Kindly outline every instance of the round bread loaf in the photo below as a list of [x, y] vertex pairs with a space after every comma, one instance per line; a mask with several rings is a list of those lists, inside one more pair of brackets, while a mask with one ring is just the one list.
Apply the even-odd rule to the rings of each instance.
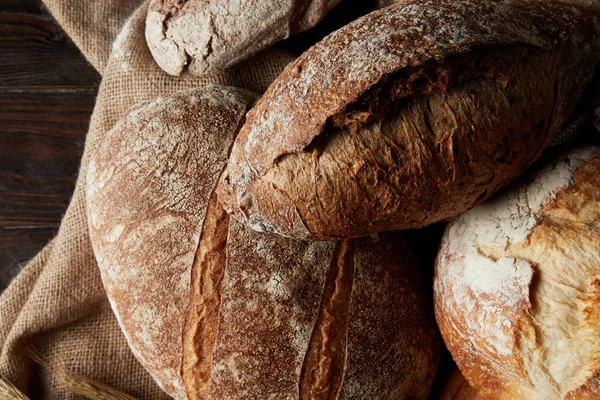
[[145, 33], [148, 45], [155, 60], [164, 71], [172, 75], [180, 75], [186, 67], [193, 75], [200, 75], [217, 70], [222, 70], [239, 62], [298, 32], [308, 29], [317, 24], [340, 0], [260, 0], [256, 1], [238, 0], [152, 0], [147, 16]]
[[449, 224], [438, 255], [435, 276], [435, 307], [437, 320], [444, 339], [458, 366], [482, 399], [600, 399], [600, 147], [585, 147], [558, 156], [527, 179], [498, 194], [487, 202], [473, 209]]
[[600, 55], [599, 22], [587, 11], [561, 3], [520, 0], [467, 0], [459, 1], [407, 0], [367, 15], [326, 37], [285, 69], [249, 114], [236, 142], [217, 195], [230, 214], [256, 229], [299, 238], [348, 238], [385, 230], [415, 228], [455, 217], [485, 198], [521, 173], [558, 134], [592, 75]]
[[134, 354], [165, 392], [180, 400], [186, 397], [180, 371], [182, 347], [181, 336], [183, 321], [189, 301], [190, 273], [211, 193], [227, 159], [228, 152], [246, 112], [257, 96], [252, 93], [232, 88], [211, 86], [158, 99], [134, 109], [107, 134], [90, 161], [86, 186], [87, 210], [91, 241], [111, 306]]
[[427, 283], [402, 238], [393, 233], [340, 242], [305, 242], [259, 233], [232, 221], [217, 201], [214, 188], [245, 111], [255, 96], [233, 88], [208, 87], [163, 98], [134, 110], [109, 133], [92, 158], [88, 177], [87, 196], [91, 239], [111, 305], [134, 354], [166, 392], [177, 399], [426, 399], [437, 368], [440, 344]]

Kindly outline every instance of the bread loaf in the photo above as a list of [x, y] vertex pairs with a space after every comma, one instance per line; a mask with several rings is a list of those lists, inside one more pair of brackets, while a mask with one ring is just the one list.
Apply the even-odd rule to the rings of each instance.
[[[204, 237], [219, 236], [208, 234], [205, 226], [197, 259], [220, 260], [209, 268], [205, 268], [206, 263], [198, 262], [195, 267], [198, 271], [194, 280], [191, 310], [185, 328], [183, 373], [191, 399], [426, 399], [432, 384], [439, 355], [439, 348], [434, 325], [428, 314], [427, 286], [401, 238], [394, 233], [340, 242], [304, 242], [259, 233], [233, 221], [229, 227], [226, 248], [222, 247], [223, 241], [205, 241]], [[213, 291], [215, 276], [223, 277], [220, 291]]]
[[600, 147], [585, 147], [560, 155], [525, 180], [500, 193], [449, 224], [438, 255], [434, 288], [436, 317], [445, 342], [461, 370], [482, 399], [600, 399], [600, 254]]
[[166, 392], [178, 399], [423, 399], [427, 398], [439, 359], [439, 343], [428, 286], [409, 250], [398, 234], [390, 233], [341, 242], [304, 242], [263, 234], [231, 221], [213, 194], [218, 174], [225, 168], [227, 152], [253, 95], [232, 88], [209, 87], [161, 99], [133, 111], [108, 134], [91, 161], [87, 191], [91, 237], [108, 297], [133, 352]]
[[299, 238], [343, 238], [360, 236], [379, 231], [420, 227], [456, 216], [481, 201], [522, 172], [541, 152], [560, 130], [593, 73], [600, 54], [598, 21], [588, 12], [561, 3], [520, 0], [479, 0], [445, 1], [408, 0], [364, 16], [325, 38], [285, 69], [249, 114], [234, 147], [217, 195], [230, 214], [256, 229]]
[[180, 374], [182, 326], [189, 300], [190, 272], [200, 235], [199, 227], [204, 219], [212, 190], [226, 162], [228, 151], [247, 110], [256, 98], [254, 94], [237, 89], [212, 86], [167, 97], [161, 97], [152, 103], [136, 107], [108, 133], [91, 160], [87, 177], [87, 209], [91, 240], [100, 269], [104, 286], [115, 314], [133, 352], [165, 392], [176, 398], [186, 398]]
[[340, 0], [288, 0], [278, 1], [262, 0], [256, 1], [234, 0], [152, 0], [146, 22], [146, 40], [154, 58], [163, 70], [172, 75], [179, 75], [186, 68], [193, 74], [198, 75], [224, 69], [265, 49], [290, 35], [307, 29], [317, 24]]

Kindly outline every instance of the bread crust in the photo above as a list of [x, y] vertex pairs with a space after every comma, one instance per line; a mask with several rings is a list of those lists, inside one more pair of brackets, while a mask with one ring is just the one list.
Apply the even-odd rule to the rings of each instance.
[[317, 399], [324, 398], [355, 399], [426, 398], [436, 372], [440, 345], [426, 283], [401, 236], [389, 233], [340, 243], [298, 241], [259, 233], [231, 220], [217, 202], [214, 191], [219, 174], [224, 170], [229, 148], [254, 95], [246, 91], [214, 86], [160, 98], [134, 109], [109, 132], [91, 159], [87, 185], [87, 205], [91, 240], [109, 300], [132, 351], [159, 384], [171, 396], [178, 399]]
[[289, 0], [275, 1], [263, 0], [255, 1], [233, 0], [152, 0], [146, 22], [146, 40], [154, 58], [163, 70], [172, 75], [179, 75], [187, 68], [193, 75], [200, 75], [227, 68], [263, 50], [295, 33], [303, 31], [317, 24], [340, 0]]
[[232, 220], [230, 227], [227, 250], [227, 264], [222, 289], [222, 302], [216, 343], [212, 355], [212, 380], [207, 399], [245, 399], [249, 398], [274, 399], [426, 399], [435, 375], [440, 349], [435, 327], [427, 310], [431, 307], [426, 282], [418, 271], [407, 246], [398, 234], [382, 234], [350, 241], [330, 242], [297, 241], [256, 232]]
[[229, 213], [254, 228], [296, 238], [336, 238], [355, 237], [378, 231], [418, 227], [454, 217], [479, 202], [520, 173], [559, 132], [592, 74], [600, 53], [597, 19], [580, 9], [562, 4], [524, 1], [470, 1], [411, 0], [373, 12], [325, 38], [285, 69], [249, 114], [237, 140], [217, 194]]
[[86, 192], [90, 238], [110, 303], [132, 351], [165, 392], [177, 399], [186, 399], [180, 371], [182, 345], [181, 334], [189, 297], [190, 275], [210, 194], [226, 162], [229, 149], [247, 110], [256, 99], [256, 95], [243, 90], [219, 86], [208, 86], [158, 99], [135, 108], [108, 133], [93, 156], [88, 170]]
[[541, 170], [534, 171], [525, 180], [502, 191], [485, 203], [473, 209], [449, 224], [437, 258], [434, 288], [436, 318], [446, 344], [464, 375], [482, 399], [600, 399], [598, 384], [600, 352], [598, 323], [600, 304], [598, 281], [600, 274], [600, 161], [600, 147], [588, 147], [574, 150], [554, 158]]

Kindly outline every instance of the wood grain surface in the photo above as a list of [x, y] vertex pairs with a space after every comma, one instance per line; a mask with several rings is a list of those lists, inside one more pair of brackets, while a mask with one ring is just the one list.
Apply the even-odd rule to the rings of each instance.
[[54, 20], [40, 7], [39, 0], [0, 0], [0, 293], [25, 263], [34, 256], [55, 234], [73, 192], [90, 117], [95, 101], [100, 77]]

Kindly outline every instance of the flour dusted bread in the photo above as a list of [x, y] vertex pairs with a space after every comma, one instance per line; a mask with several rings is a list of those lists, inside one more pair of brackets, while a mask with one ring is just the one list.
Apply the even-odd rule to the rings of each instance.
[[91, 239], [109, 299], [133, 353], [168, 394], [178, 399], [365, 399], [426, 399], [436, 372], [440, 345], [427, 284], [401, 235], [390, 233], [341, 242], [304, 242], [258, 233], [232, 220], [217, 201], [214, 191], [236, 133], [255, 96], [248, 92], [216, 85], [165, 97], [134, 109], [106, 137], [92, 159], [88, 175], [87, 200]]
[[91, 240], [109, 300], [121, 327], [134, 354], [166, 393], [178, 399], [186, 398], [180, 374], [181, 352], [181, 334], [189, 297], [190, 274], [211, 192], [226, 161], [228, 151], [247, 110], [257, 97], [252, 93], [228, 87], [210, 86], [170, 96], [160, 97], [156, 101], [135, 108], [108, 133], [91, 159], [87, 177], [87, 209]]
[[436, 317], [446, 343], [460, 369], [482, 399], [600, 399], [600, 148], [584, 147], [558, 156], [525, 180], [500, 193], [449, 224], [438, 255], [434, 284]]
[[[198, 260], [219, 260], [209, 268], [201, 261], [193, 284], [192, 305], [186, 327], [183, 372], [191, 399], [426, 399], [432, 384], [439, 356], [439, 344], [435, 327], [428, 310], [429, 305], [427, 285], [401, 236], [391, 233], [340, 242], [314, 242], [298, 241], [260, 233], [233, 221], [229, 225], [225, 249], [222, 241], [202, 241]], [[208, 231], [224, 232], [217, 226], [205, 226], [203, 237], [218, 237]], [[214, 277], [221, 288], [214, 293]], [[211, 332], [213, 339], [206, 342]]]
[[191, 74], [199, 75], [217, 70], [222, 70], [263, 50], [294, 33], [303, 31], [317, 24], [340, 0], [251, 0], [151, 0], [146, 23], [146, 39], [153, 56], [163, 70], [172, 75], [179, 75], [187, 68]]
[[227, 210], [253, 228], [299, 238], [341, 238], [361, 236], [376, 231], [421, 227], [437, 221], [451, 219], [481, 201], [522, 172], [561, 129], [593, 72], [600, 54], [597, 19], [589, 12], [561, 3], [518, 0], [485, 1], [481, 0], [447, 1], [408, 0], [366, 15], [323, 39], [284, 70], [249, 114], [236, 142], [218, 194]]

